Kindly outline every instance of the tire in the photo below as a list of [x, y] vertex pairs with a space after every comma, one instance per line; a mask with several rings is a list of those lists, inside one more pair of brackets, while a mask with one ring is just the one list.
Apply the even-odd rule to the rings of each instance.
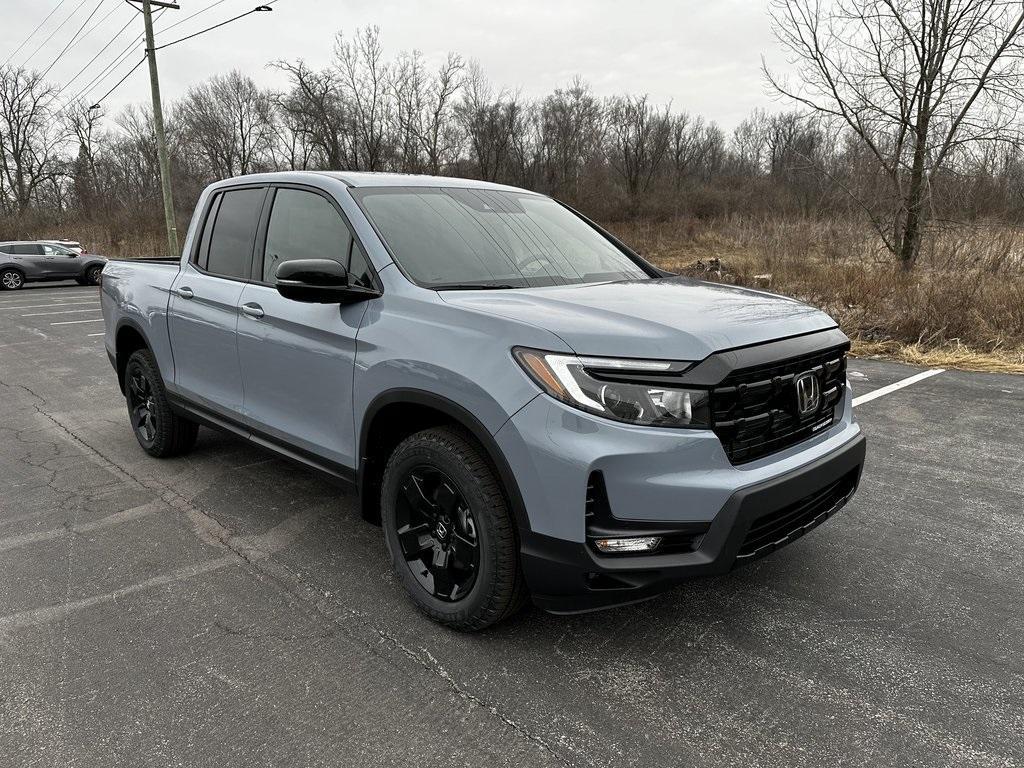
[[0, 274], [0, 290], [17, 290], [22, 288], [25, 282], [23, 274], [19, 270], [13, 269], [4, 269]]
[[174, 413], [171, 409], [155, 359], [149, 350], [141, 349], [131, 354], [125, 369], [125, 392], [130, 421], [134, 433], [141, 447], [150, 455], [159, 458], [166, 458], [187, 453], [194, 445], [198, 432], [198, 425]]
[[420, 431], [401, 442], [389, 458], [382, 482], [381, 510], [386, 546], [397, 576], [416, 607], [433, 620], [461, 631], [479, 631], [501, 621], [521, 608], [527, 596], [519, 561], [517, 534], [499, 478], [481, 447], [466, 431], [453, 427], [441, 427]]
[[85, 273], [83, 284], [88, 285], [99, 285], [101, 281], [101, 277], [103, 269], [102, 265], [96, 265], [88, 268]]

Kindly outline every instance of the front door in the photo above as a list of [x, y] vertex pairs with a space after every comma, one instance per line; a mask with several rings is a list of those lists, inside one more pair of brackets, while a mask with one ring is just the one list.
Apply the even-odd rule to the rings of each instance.
[[283, 298], [273, 287], [277, 266], [292, 259], [333, 258], [350, 268], [350, 282], [366, 284], [371, 280], [367, 261], [336, 204], [328, 196], [304, 189], [282, 188], [275, 190], [263, 249], [256, 255], [254, 280], [242, 290], [238, 328], [238, 351], [244, 386], [245, 415], [253, 430], [283, 440], [318, 457], [352, 468], [356, 466], [352, 388], [358, 329], [369, 302], [346, 305], [305, 303]]
[[81, 272], [82, 259], [74, 252], [60, 246], [48, 244], [43, 244], [44, 258], [48, 277], [70, 279], [79, 277]]
[[246, 187], [219, 192], [212, 198], [198, 245], [191, 259], [172, 284], [168, 323], [174, 359], [174, 383], [177, 391], [191, 401], [230, 418], [241, 419], [244, 387], [239, 366], [236, 332], [239, 300], [249, 276], [256, 231], [266, 191], [266, 187]]

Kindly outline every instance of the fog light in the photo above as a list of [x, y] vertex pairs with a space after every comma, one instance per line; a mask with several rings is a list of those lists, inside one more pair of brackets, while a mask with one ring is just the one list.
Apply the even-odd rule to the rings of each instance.
[[599, 551], [609, 553], [640, 552], [654, 550], [661, 544], [661, 536], [648, 536], [646, 537], [610, 538], [595, 539], [594, 544]]

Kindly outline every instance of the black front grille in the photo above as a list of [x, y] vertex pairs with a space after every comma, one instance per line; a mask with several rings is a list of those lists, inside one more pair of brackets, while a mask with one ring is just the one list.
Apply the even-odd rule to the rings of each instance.
[[[846, 345], [779, 362], [733, 371], [711, 391], [712, 428], [720, 439], [731, 462], [736, 465], [752, 461], [797, 443], [831, 426], [840, 414], [846, 378]], [[820, 389], [820, 405], [811, 413], [802, 416], [798, 411], [796, 380], [804, 373], [810, 373], [817, 379]]]
[[799, 501], [755, 519], [747, 533], [737, 555], [737, 562], [749, 561], [765, 555], [794, 540], [826, 520], [841, 508], [853, 493], [856, 487], [858, 470], [853, 470], [845, 476]]

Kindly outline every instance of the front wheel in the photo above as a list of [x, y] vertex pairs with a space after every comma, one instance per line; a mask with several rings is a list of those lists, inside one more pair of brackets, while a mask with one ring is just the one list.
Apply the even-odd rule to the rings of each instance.
[[100, 264], [89, 268], [86, 272], [84, 278], [84, 284], [91, 285], [99, 285], [101, 281], [101, 277], [103, 268]]
[[124, 386], [128, 410], [134, 434], [142, 448], [153, 457], [165, 458], [186, 453], [194, 446], [198, 432], [198, 425], [174, 413], [171, 409], [155, 359], [149, 350], [141, 349], [131, 355], [126, 366]]
[[519, 609], [525, 600], [526, 593], [519, 562], [516, 532], [499, 478], [481, 448], [468, 433], [453, 427], [432, 428], [410, 436], [395, 449], [386, 466], [382, 486], [382, 522], [387, 546], [395, 572], [410, 598], [422, 612], [439, 622], [463, 631], [481, 630], [504, 619]]
[[14, 269], [7, 269], [0, 272], [0, 289], [7, 290], [17, 290], [23, 287], [24, 283], [24, 277], [20, 272]]

